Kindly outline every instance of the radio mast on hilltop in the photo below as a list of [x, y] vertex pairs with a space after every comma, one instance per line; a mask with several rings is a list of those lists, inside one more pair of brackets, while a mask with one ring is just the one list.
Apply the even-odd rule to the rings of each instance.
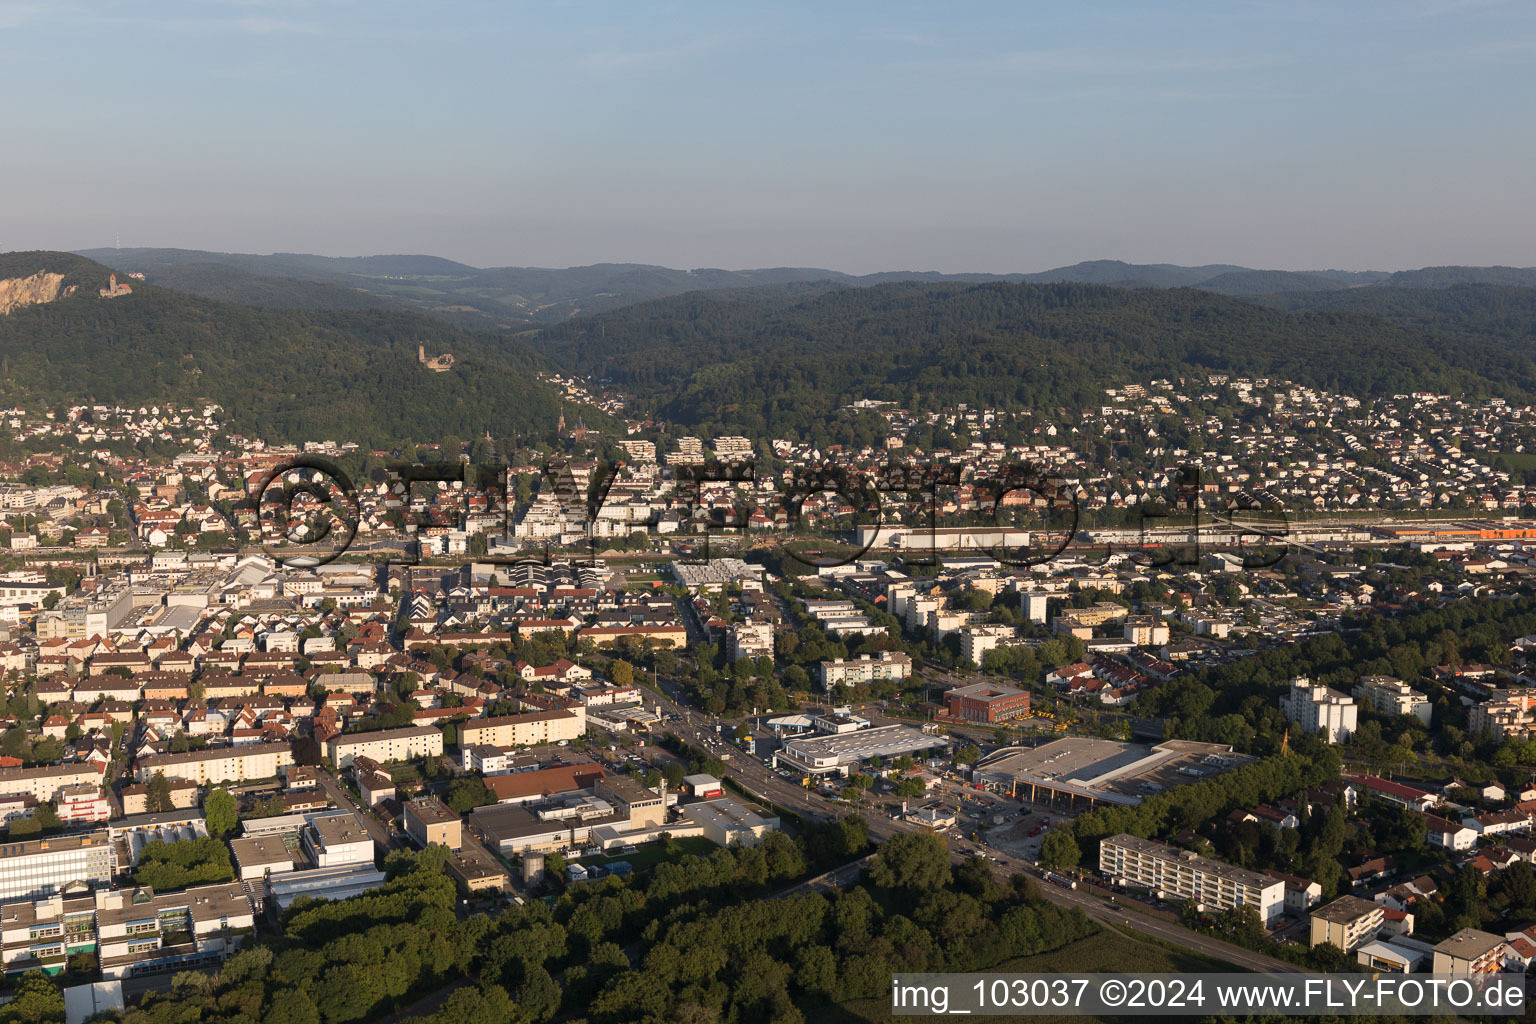
[[115, 232], [115, 249], [120, 251], [121, 247], [120, 240], [120, 232]]

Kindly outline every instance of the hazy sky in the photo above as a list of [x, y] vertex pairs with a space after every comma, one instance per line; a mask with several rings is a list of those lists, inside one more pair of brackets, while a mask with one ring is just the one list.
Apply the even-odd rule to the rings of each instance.
[[1279, 267], [1397, 268], [1450, 263], [1536, 265], [1536, 4], [1526, 0], [1221, 0], [1217, 2], [960, 2], [678, 3], [209, 0], [94, 3], [0, 1], [0, 249], [152, 245], [255, 252], [432, 253], [481, 265], [566, 265], [622, 260], [690, 267], [819, 266], [845, 270], [1028, 271], [1094, 258]]

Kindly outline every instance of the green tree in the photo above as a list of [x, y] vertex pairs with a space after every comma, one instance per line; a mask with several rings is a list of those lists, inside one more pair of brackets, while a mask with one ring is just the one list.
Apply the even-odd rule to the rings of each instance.
[[12, 999], [0, 1011], [0, 1024], [53, 1024], [64, 1019], [65, 1011], [64, 1001], [61, 990], [41, 971], [30, 971], [22, 975], [14, 990]]
[[204, 807], [206, 826], [210, 835], [222, 838], [233, 832], [238, 823], [238, 807], [235, 798], [224, 787], [217, 787], [210, 791], [204, 801]]
[[320, 1016], [318, 1008], [308, 994], [301, 989], [290, 988], [279, 991], [273, 995], [268, 1006], [261, 1019], [266, 1024], [320, 1024]]
[[1040, 845], [1040, 856], [1042, 864], [1051, 871], [1064, 872], [1076, 867], [1081, 860], [1081, 850], [1067, 829], [1057, 828], [1047, 833]]
[[164, 773], [157, 771], [148, 784], [146, 800], [147, 811], [151, 813], [164, 813], [173, 810], [170, 784]]
[[919, 892], [940, 889], [950, 881], [951, 873], [948, 846], [936, 835], [925, 832], [898, 833], [886, 841], [872, 860], [871, 876], [875, 883], [884, 888]]
[[622, 660], [616, 660], [609, 666], [609, 676], [614, 685], [625, 686], [633, 685], [634, 680], [634, 672], [633, 667], [629, 662]]

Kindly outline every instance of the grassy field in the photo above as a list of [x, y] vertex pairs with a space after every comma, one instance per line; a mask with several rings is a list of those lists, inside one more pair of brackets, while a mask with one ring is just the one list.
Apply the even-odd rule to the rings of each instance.
[[1522, 470], [1536, 469], [1536, 452], [1502, 452], [1501, 454], [1511, 469]]
[[[1159, 972], [1238, 972], [1238, 968], [1217, 959], [1188, 950], [1175, 949], [1147, 937], [1117, 929], [1103, 928], [1100, 932], [1050, 953], [1004, 961], [983, 973], [1058, 973], [1081, 972], [1130, 973]], [[818, 1024], [873, 1024], [906, 1019], [893, 1017], [886, 1000], [862, 1000], [827, 1009], [817, 1015]], [[1030, 1016], [1030, 1024], [1082, 1024], [1095, 1020], [1118, 1020], [1131, 1018], [1097, 1018], [1085, 1016]], [[987, 1016], [965, 1018], [980, 1021], [1018, 1021], [1020, 1017]]]
[[688, 854], [707, 856], [719, 847], [703, 836], [679, 837], [673, 840], [680, 851], [670, 855], [664, 843], [654, 842], [639, 846], [633, 854], [598, 855], [579, 858], [579, 862], [585, 865], [604, 865], [616, 861], [627, 861], [637, 873], [647, 871], [663, 860], [674, 860]]

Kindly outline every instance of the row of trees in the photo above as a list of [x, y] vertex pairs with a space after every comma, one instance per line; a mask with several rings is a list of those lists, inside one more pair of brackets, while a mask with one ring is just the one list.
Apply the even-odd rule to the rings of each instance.
[[[337, 1024], [376, 1019], [446, 988], [448, 997], [416, 1023], [539, 1022], [563, 1015], [605, 1024], [636, 1020], [773, 1022], [787, 1024], [825, 1018], [836, 1002], [883, 997], [893, 971], [982, 969], [1007, 959], [1052, 950], [1091, 934], [1096, 928], [1078, 912], [1054, 907], [1022, 876], [1006, 887], [980, 862], [952, 870], [944, 843], [929, 834], [902, 835], [887, 843], [873, 860], [867, 880], [834, 893], [772, 898], [772, 891], [863, 851], [868, 832], [841, 824], [809, 826], [797, 841], [779, 832], [755, 848], [736, 847], [662, 863], [643, 880], [610, 878], [570, 889], [553, 906], [537, 902], [462, 920], [455, 915], [456, 890], [443, 871], [447, 850], [392, 854], [386, 866], [390, 879], [381, 889], [340, 903], [301, 899], [285, 913], [283, 938], [264, 938], [230, 958], [216, 977], [193, 973], [175, 976], [170, 993], [153, 995], [123, 1017], [125, 1024], [256, 1022], [267, 1024]], [[47, 991], [29, 983], [28, 1000], [47, 1002]]]

